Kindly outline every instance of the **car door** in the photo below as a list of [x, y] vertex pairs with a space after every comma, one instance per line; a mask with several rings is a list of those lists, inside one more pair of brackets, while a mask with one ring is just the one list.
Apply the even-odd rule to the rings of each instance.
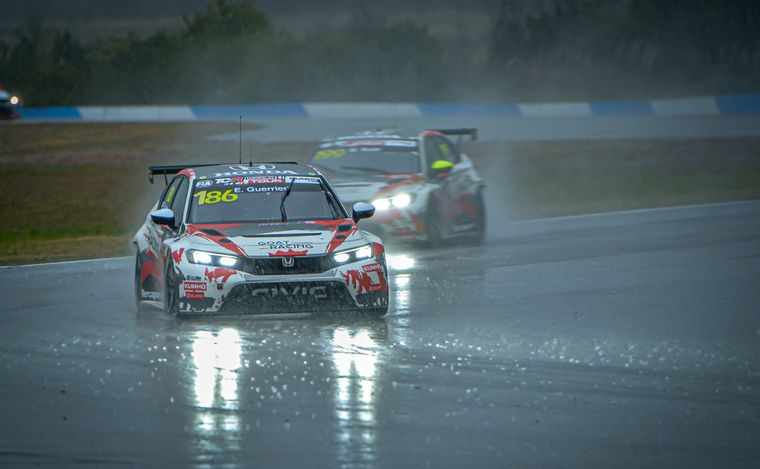
[[436, 194], [437, 202], [442, 209], [447, 228], [445, 234], [452, 235], [459, 231], [468, 227], [474, 219], [474, 213], [472, 209], [473, 186], [467, 161], [463, 161], [456, 146], [444, 137], [435, 135], [427, 138], [426, 147], [426, 157], [429, 167], [436, 161], [444, 161], [451, 164], [451, 170], [447, 175], [431, 176], [441, 185]]
[[166, 243], [177, 237], [181, 225], [183, 221], [184, 212], [189, 188], [189, 181], [187, 177], [183, 176], [176, 176], [166, 188], [161, 197], [157, 206], [158, 209], [168, 208], [173, 210], [175, 214], [175, 227], [156, 224], [150, 220], [149, 226], [151, 250], [154, 252], [158, 265], [162, 267], [159, 274], [163, 281], [163, 275], [165, 271], [168, 258]]

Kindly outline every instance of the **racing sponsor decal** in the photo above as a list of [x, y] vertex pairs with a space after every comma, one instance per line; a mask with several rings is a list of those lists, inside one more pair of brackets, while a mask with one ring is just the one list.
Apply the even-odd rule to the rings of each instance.
[[207, 267], [205, 270], [205, 277], [208, 282], [215, 282], [219, 286], [220, 286], [227, 282], [231, 276], [236, 274], [238, 272], [233, 269], [219, 267], [212, 270]]
[[181, 248], [176, 251], [172, 251], [172, 257], [174, 261], [175, 264], [178, 265], [181, 263], [183, 252], [184, 254], [185, 248]]
[[205, 299], [205, 294], [207, 287], [207, 283], [203, 282], [193, 281], [184, 281], [183, 286], [185, 293], [186, 298], [189, 300], [201, 300]]
[[292, 242], [285, 240], [276, 240], [274, 241], [262, 241], [258, 242], [258, 246], [274, 250], [281, 250], [285, 249], [290, 250], [309, 250], [314, 248], [313, 244], [309, 243], [304, 243]]
[[347, 286], [353, 288], [359, 294], [377, 292], [385, 292], [389, 289], [384, 275], [382, 265], [376, 262], [363, 266], [361, 271], [353, 269], [341, 273]]
[[280, 250], [275, 251], [277, 252], [272, 253], [268, 253], [268, 257], [286, 257], [303, 256], [307, 255], [308, 251], [306, 250], [299, 251], [291, 250], [286, 251]]
[[272, 297], [283, 296], [287, 297], [308, 296], [317, 299], [326, 299], [328, 295], [326, 286], [303, 286], [298, 285], [287, 288], [282, 286], [264, 287], [255, 288], [250, 291], [253, 297], [261, 296]]
[[235, 177], [220, 177], [197, 182], [195, 187], [210, 187], [214, 185], [227, 186], [242, 186], [260, 184], [282, 184], [286, 182], [284, 177], [270, 176], [237, 176]]
[[297, 175], [296, 171], [289, 170], [267, 169], [265, 170], [247, 169], [245, 170], [241, 170], [225, 172], [215, 173], [213, 177], [245, 176], [250, 175]]

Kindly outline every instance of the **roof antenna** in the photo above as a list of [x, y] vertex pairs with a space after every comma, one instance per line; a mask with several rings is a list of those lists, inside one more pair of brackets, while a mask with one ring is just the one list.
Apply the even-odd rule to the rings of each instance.
[[242, 164], [242, 115], [240, 115], [239, 118], [239, 164]]
[[249, 163], [249, 167], [252, 167], [253, 153], [253, 145], [251, 145], [250, 148], [250, 154]]

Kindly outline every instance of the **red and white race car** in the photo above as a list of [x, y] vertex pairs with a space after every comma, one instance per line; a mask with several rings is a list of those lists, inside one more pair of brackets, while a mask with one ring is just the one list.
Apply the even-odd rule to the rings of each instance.
[[254, 313], [331, 311], [340, 309], [361, 310], [379, 315], [387, 312], [389, 291], [384, 245], [378, 237], [359, 229], [357, 221], [373, 216], [375, 209], [367, 203], [354, 204], [351, 218], [330, 185], [318, 171], [309, 166], [292, 163], [253, 163], [240, 165], [176, 166], [150, 167], [151, 176], [175, 174], [136, 234], [135, 293], [138, 309], [151, 302], [174, 314], [243, 312]]
[[458, 240], [479, 243], [484, 239], [486, 226], [485, 207], [483, 193], [485, 185], [470, 158], [448, 139], [447, 135], [469, 136], [474, 140], [477, 134], [476, 129], [450, 129], [446, 130], [428, 130], [416, 133], [397, 130], [371, 131], [324, 140], [311, 156], [309, 163], [324, 173], [343, 200], [350, 204], [359, 201], [371, 203], [377, 211], [373, 220], [366, 225], [367, 229], [387, 239], [402, 242], [420, 242], [433, 246], [449, 240]]

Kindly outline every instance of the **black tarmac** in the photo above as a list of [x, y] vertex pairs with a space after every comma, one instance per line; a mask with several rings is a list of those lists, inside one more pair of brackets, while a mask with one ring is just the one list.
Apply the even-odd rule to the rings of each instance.
[[173, 318], [158, 310], [137, 314], [132, 301], [132, 258], [0, 269], [0, 465], [94, 466], [411, 467], [758, 467], [760, 460], [760, 202], [747, 202], [532, 221], [498, 226], [485, 246], [394, 252], [391, 313], [383, 319], [323, 316]]

